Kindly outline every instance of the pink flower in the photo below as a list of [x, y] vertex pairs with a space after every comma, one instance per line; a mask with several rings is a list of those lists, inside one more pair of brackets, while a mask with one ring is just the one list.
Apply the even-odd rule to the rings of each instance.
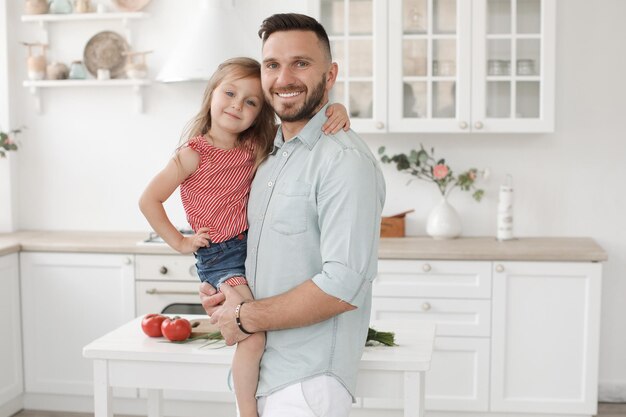
[[444, 178], [448, 175], [449, 170], [447, 166], [443, 164], [439, 164], [433, 167], [433, 175], [436, 180], [440, 180]]
[[471, 170], [468, 172], [468, 176], [472, 181], [476, 180], [477, 176], [477, 172], [475, 170]]

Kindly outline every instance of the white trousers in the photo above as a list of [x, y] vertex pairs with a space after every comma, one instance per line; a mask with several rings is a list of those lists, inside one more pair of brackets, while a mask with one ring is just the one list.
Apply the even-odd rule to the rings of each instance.
[[322, 375], [305, 381], [291, 385], [258, 400], [258, 409], [259, 417], [348, 417], [352, 406], [352, 397], [346, 389], [336, 378], [326, 375]]

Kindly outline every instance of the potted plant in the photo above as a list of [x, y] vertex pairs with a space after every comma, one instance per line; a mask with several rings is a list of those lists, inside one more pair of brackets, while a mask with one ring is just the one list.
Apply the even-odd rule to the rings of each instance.
[[[479, 175], [479, 169], [471, 168], [456, 175], [443, 158], [436, 158], [434, 148], [427, 151], [421, 143], [419, 150], [413, 149], [408, 154], [402, 153], [391, 156], [385, 154], [385, 147], [380, 147], [378, 151], [383, 163], [395, 164], [398, 171], [407, 173], [418, 179], [434, 183], [442, 196], [441, 202], [430, 212], [427, 222], [427, 233], [437, 239], [455, 238], [461, 234], [461, 222], [457, 212], [447, 201], [448, 195], [456, 188], [473, 193], [472, 197], [477, 201], [481, 200], [484, 194], [484, 190], [476, 187], [475, 183]], [[486, 170], [481, 173], [486, 175]]]
[[0, 158], [5, 158], [7, 152], [11, 151], [15, 151], [19, 148], [13, 139], [13, 136], [21, 132], [21, 129], [15, 129], [6, 133], [0, 130]]

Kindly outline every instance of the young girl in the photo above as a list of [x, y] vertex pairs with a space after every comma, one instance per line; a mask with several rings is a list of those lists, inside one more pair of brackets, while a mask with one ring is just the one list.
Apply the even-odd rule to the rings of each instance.
[[[140, 209], [154, 230], [174, 249], [181, 253], [195, 253], [199, 277], [217, 289], [224, 283], [234, 287], [246, 299], [253, 299], [245, 277], [244, 265], [246, 253], [247, 228], [246, 209], [252, 179], [256, 167], [271, 152], [276, 131], [274, 112], [264, 99], [260, 79], [260, 64], [251, 58], [233, 58], [221, 64], [208, 83], [200, 111], [190, 123], [184, 135], [186, 142], [180, 147], [164, 169], [153, 178], [140, 198]], [[238, 408], [242, 417], [257, 416], [255, 395], [259, 374], [259, 363], [265, 346], [265, 334], [255, 333], [238, 344], [232, 366], [234, 385]], [[190, 236], [183, 236], [167, 217], [163, 204], [179, 185], [183, 205], [188, 221], [195, 234]], [[326, 132], [336, 133], [342, 126], [347, 131], [349, 123], [345, 108], [340, 105], [330, 105], [327, 111], [328, 120], [322, 129]]]

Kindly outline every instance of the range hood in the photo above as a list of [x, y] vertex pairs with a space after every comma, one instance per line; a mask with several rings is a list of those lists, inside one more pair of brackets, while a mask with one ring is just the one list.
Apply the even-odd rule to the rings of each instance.
[[239, 15], [246, 11], [238, 9], [235, 0], [199, 0], [197, 10], [171, 52], [165, 64], [157, 75], [156, 80], [162, 82], [167, 83], [197, 81], [205, 81], [209, 79], [220, 63], [229, 58], [240, 56], [256, 57], [260, 51], [260, 40], [254, 36], [255, 30], [245, 31], [241, 29], [245, 27]]

